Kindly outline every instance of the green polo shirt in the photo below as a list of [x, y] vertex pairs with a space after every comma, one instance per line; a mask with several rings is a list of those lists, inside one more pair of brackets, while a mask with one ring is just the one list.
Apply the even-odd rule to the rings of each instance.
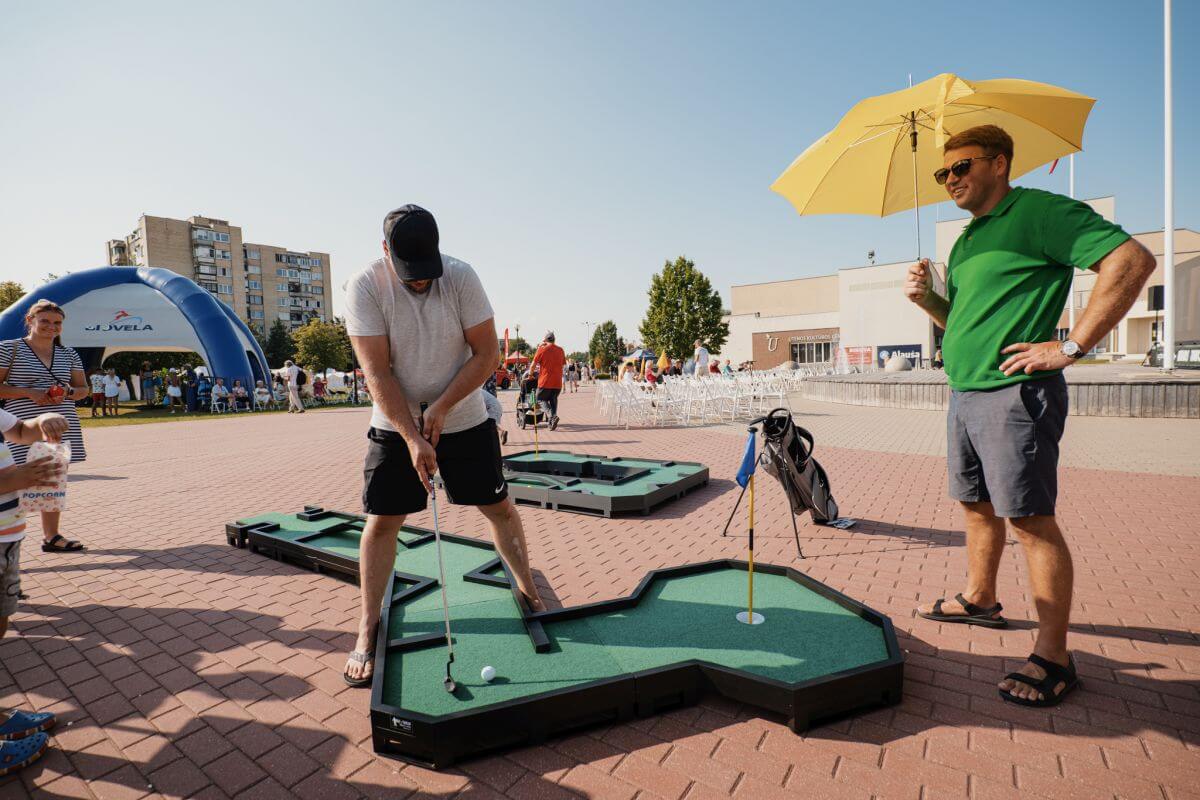
[[950, 308], [942, 347], [945, 369], [951, 388], [960, 391], [994, 389], [1021, 381], [1046, 377], [1062, 370], [1004, 375], [998, 367], [1008, 356], [1000, 351], [1012, 343], [1049, 341], [1055, 337], [1056, 328], [1069, 295], [1073, 267], [1089, 269], [1130, 237], [1121, 227], [1104, 219], [1086, 204], [1060, 195], [1036, 189], [1013, 188], [989, 213], [971, 220], [955, 243], [948, 260], [947, 287]]

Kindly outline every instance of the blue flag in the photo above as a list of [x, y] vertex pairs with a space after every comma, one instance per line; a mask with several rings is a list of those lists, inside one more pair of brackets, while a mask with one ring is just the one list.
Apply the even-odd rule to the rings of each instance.
[[749, 433], [743, 458], [736, 477], [736, 481], [743, 489], [747, 487], [750, 477], [755, 471], [757, 463], [756, 452], [756, 430], [752, 428]]

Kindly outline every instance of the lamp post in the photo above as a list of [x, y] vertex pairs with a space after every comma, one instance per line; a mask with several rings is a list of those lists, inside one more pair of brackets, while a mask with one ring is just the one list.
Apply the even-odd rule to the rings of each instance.
[[1162, 371], [1171, 372], [1175, 366], [1175, 274], [1174, 219], [1173, 128], [1172, 49], [1172, 9], [1171, 0], [1164, 0], [1164, 243], [1164, 290]]

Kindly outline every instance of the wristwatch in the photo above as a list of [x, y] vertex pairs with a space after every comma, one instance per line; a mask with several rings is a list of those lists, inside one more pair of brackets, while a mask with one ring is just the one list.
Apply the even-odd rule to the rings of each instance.
[[1060, 342], [1060, 352], [1069, 358], [1074, 359], [1078, 359], [1085, 354], [1079, 344], [1069, 339]]

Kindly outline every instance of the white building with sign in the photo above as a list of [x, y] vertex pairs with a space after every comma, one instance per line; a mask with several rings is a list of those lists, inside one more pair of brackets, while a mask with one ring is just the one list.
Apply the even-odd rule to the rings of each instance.
[[[719, 356], [736, 364], [752, 360], [756, 368], [765, 369], [787, 362], [828, 363], [843, 353], [850, 364], [881, 364], [884, 354], [904, 354], [916, 363], [933, 359], [942, 333], [901, 291], [911, 261], [841, 268], [832, 274], [731, 287], [730, 337]], [[1161, 320], [1148, 294], [1164, 283], [1162, 231], [1133, 234], [1161, 261], [1148, 284], [1148, 289], [1110, 335], [1095, 348], [1097, 356], [1141, 360], [1153, 342], [1159, 339]], [[1176, 341], [1200, 340], [1200, 234], [1187, 229], [1176, 230]], [[945, 263], [953, 244], [969, 220], [965, 218], [936, 223], [935, 279], [939, 292], [944, 292]], [[1060, 337], [1070, 329], [1072, 313], [1081, 313], [1086, 306], [1097, 275], [1077, 269], [1073, 295], [1075, 311], [1065, 307], [1057, 330]], [[1115, 220], [1115, 198], [1107, 197], [1085, 201], [1107, 219]]]

